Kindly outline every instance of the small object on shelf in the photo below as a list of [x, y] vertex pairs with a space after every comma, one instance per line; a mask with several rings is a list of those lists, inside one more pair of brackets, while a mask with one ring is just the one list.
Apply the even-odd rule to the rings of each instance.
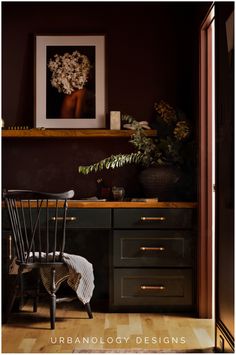
[[113, 130], [120, 130], [121, 128], [121, 116], [120, 111], [111, 111], [110, 114], [110, 129]]
[[98, 179], [97, 180], [97, 197], [100, 199], [102, 193], [102, 189], [104, 186], [103, 180], [104, 179], [100, 178]]
[[101, 178], [97, 179], [97, 193], [98, 199], [106, 199], [104, 200], [110, 199], [111, 192], [111, 188], [105, 185], [103, 180], [104, 179]]
[[133, 198], [132, 197], [131, 202], [158, 202], [158, 198]]
[[112, 187], [112, 189], [113, 197], [115, 201], [122, 201], [124, 199], [125, 193], [125, 189], [122, 187], [117, 187], [116, 186]]
[[10, 126], [9, 125], [8, 130], [27, 130], [30, 128], [27, 126]]
[[104, 199], [101, 199], [96, 196], [91, 196], [93, 197], [89, 197], [82, 199], [77, 200], [77, 201], [82, 202], [104, 202], [108, 200]]
[[[149, 126], [147, 121], [141, 121], [137, 122], [140, 127], [144, 129], [151, 129], [150, 126]], [[123, 128], [132, 130], [136, 130], [137, 128], [136, 124], [132, 124], [131, 122], [131, 124], [127, 123], [128, 124], [124, 124], [123, 127]]]

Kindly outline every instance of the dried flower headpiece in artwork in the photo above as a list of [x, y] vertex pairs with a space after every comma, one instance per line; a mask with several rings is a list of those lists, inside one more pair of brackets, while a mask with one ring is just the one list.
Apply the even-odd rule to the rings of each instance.
[[66, 94], [71, 94], [74, 90], [83, 88], [88, 79], [89, 72], [91, 67], [90, 62], [87, 56], [79, 53], [78, 51], [74, 51], [72, 54], [66, 53], [62, 55], [55, 54], [53, 59], [50, 59], [49, 62], [48, 67], [52, 73], [51, 82], [52, 86], [58, 89], [58, 92], [62, 92]]

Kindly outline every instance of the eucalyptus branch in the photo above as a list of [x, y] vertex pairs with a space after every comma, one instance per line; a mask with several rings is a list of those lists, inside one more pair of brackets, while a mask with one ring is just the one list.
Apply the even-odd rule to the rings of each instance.
[[113, 169], [122, 167], [127, 164], [138, 164], [142, 162], [143, 156], [141, 152], [137, 152], [137, 153], [124, 154], [112, 155], [98, 162], [88, 166], [79, 166], [78, 169], [79, 173], [86, 175], [92, 172], [95, 172], [100, 171], [104, 169]]

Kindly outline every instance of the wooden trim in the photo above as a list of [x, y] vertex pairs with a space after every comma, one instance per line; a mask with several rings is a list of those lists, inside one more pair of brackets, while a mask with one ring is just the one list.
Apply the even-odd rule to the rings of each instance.
[[205, 31], [209, 26], [214, 19], [215, 17], [215, 12], [214, 8], [215, 4], [213, 2], [212, 4], [209, 8], [208, 13], [207, 11], [206, 15], [203, 20], [200, 27], [201, 29], [201, 30]]
[[208, 110], [209, 90], [211, 91], [211, 87], [209, 85], [209, 64], [207, 56], [207, 46], [209, 45], [207, 35], [207, 30], [213, 21], [214, 15], [214, 7], [212, 7], [201, 27], [200, 34], [200, 88], [200, 106], [199, 129], [200, 134], [199, 149], [199, 220], [198, 265], [198, 313], [201, 318], [212, 318], [212, 207], [212, 141], [211, 110]]
[[[66, 129], [34, 129], [23, 130], [19, 129], [3, 129], [2, 132], [2, 137], [15, 138], [84, 138], [105, 137], [109, 138], [116, 137], [120, 138], [124, 137], [129, 137], [135, 132], [132, 130], [116, 130], [94, 129], [86, 129], [82, 130]], [[147, 136], [154, 137], [158, 134], [156, 130], [147, 130], [146, 133]]]

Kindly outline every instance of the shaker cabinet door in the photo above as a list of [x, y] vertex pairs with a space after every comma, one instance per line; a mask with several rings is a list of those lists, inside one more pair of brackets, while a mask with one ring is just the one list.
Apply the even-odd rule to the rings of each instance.
[[193, 306], [192, 279], [192, 269], [134, 269], [114, 269], [114, 305], [132, 305], [147, 306], [151, 305], [162, 306], [171, 306], [173, 309], [177, 306]]
[[117, 230], [113, 232], [113, 265], [116, 267], [128, 267], [163, 266], [168, 267], [192, 266], [193, 262], [193, 239], [190, 231], [182, 230], [173, 231], [161, 230]]
[[114, 209], [114, 228], [117, 229], [123, 228], [130, 229], [128, 228], [137, 229], [175, 229], [179, 228], [188, 229], [192, 228], [193, 224], [193, 209], [175, 208], [146, 209], [140, 208], [142, 209]]

